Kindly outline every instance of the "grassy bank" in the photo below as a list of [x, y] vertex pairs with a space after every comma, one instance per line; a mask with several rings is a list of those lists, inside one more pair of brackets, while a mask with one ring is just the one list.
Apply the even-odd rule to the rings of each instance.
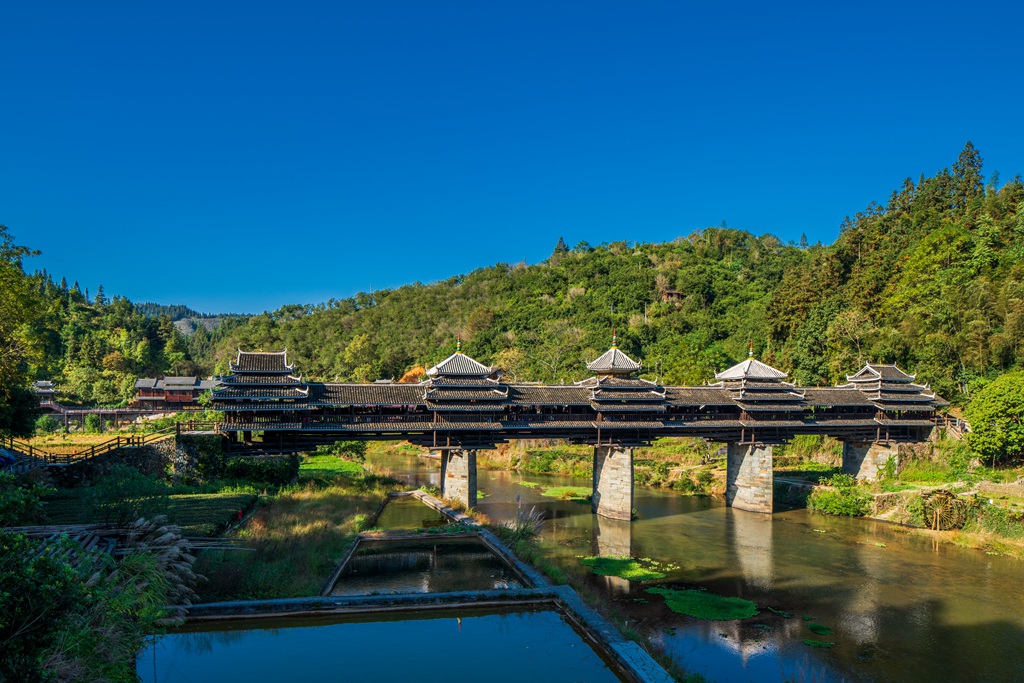
[[[915, 533], [927, 534], [940, 541], [1024, 559], [1024, 466], [1016, 462], [996, 468], [985, 466], [964, 441], [941, 439], [933, 443], [900, 446], [898, 457], [893, 458], [879, 471], [877, 481], [871, 483], [855, 482], [851, 476], [836, 474], [841, 463], [841, 450], [828, 449], [824, 452], [802, 452], [795, 458], [776, 460], [775, 477], [799, 478], [824, 485], [814, 490], [807, 499], [808, 507], [826, 513], [853, 516], [866, 516], [902, 525]], [[931, 492], [947, 491], [957, 500], [956, 528], [932, 531], [934, 509], [926, 500]]]
[[208, 579], [199, 588], [200, 600], [257, 599], [310, 596], [317, 594], [360, 531], [364, 529], [389, 492], [401, 487], [392, 480], [364, 474], [358, 464], [307, 457], [300, 468], [299, 482], [263, 499], [258, 508], [232, 536], [241, 540], [240, 549], [203, 552], [196, 562], [196, 571]]

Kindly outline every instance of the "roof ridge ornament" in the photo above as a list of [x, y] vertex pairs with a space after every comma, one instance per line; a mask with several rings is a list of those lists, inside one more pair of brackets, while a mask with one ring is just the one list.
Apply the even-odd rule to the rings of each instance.
[[457, 344], [456, 353], [462, 354], [462, 346], [461, 331], [458, 331], [457, 336]]
[[749, 341], [749, 345], [748, 358], [753, 359], [754, 357], [754, 348], [752, 339], [750, 340]]
[[613, 333], [611, 346], [612, 348], [616, 348], [618, 347], [617, 340], [617, 328], [613, 326]]

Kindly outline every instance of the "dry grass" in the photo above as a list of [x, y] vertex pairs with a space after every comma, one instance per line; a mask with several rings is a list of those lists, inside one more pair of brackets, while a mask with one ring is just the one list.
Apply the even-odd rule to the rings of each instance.
[[370, 478], [349, 480], [341, 478], [327, 485], [310, 482], [284, 490], [267, 500], [235, 535], [244, 541], [244, 550], [208, 551], [197, 559], [196, 571], [208, 578], [198, 589], [202, 601], [315, 596], [358, 534], [377, 510], [389, 492], [397, 488], [393, 483]]

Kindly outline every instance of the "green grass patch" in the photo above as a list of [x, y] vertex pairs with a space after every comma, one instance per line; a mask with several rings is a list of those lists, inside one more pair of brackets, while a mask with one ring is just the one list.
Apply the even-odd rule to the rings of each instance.
[[833, 629], [826, 625], [818, 623], [811, 623], [807, 625], [809, 630], [818, 635], [830, 635], [833, 633]]
[[313, 455], [303, 457], [299, 469], [299, 476], [305, 478], [328, 477], [342, 476], [349, 477], [360, 476], [364, 470], [360, 463], [341, 459], [332, 455]]
[[929, 460], [915, 460], [908, 463], [899, 474], [899, 480], [905, 483], [910, 482], [930, 484], [938, 484], [955, 482], [962, 476], [962, 472], [949, 465]]
[[542, 496], [557, 498], [565, 500], [589, 500], [592, 495], [592, 488], [579, 486], [560, 486], [556, 487], [545, 487], [542, 491]]
[[613, 576], [633, 581], [646, 581], [665, 578], [666, 574], [644, 566], [641, 562], [632, 558], [596, 557], [586, 557], [581, 560], [581, 564], [591, 568], [594, 573], [604, 576]]
[[829, 642], [810, 639], [805, 639], [801, 642], [806, 645], [811, 647], [820, 648], [831, 648], [836, 644], [833, 642]]
[[680, 589], [654, 588], [647, 588], [645, 592], [664, 596], [666, 605], [674, 612], [700, 619], [709, 620], [737, 620], [752, 617], [758, 614], [757, 606], [754, 602], [740, 598], [725, 597], [699, 590]]
[[528, 481], [521, 481], [518, 485], [529, 488], [536, 488], [540, 486], [540, 484], [536, 482]]

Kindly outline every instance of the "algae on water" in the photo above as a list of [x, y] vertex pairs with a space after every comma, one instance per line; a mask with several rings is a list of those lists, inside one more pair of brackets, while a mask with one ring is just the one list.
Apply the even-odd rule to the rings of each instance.
[[604, 576], [614, 576], [632, 581], [646, 581], [664, 578], [666, 574], [643, 566], [640, 562], [632, 558], [626, 557], [583, 557], [580, 563], [593, 569], [594, 573]]
[[667, 605], [672, 611], [696, 618], [708, 620], [733, 620], [749, 618], [758, 614], [757, 606], [754, 602], [740, 598], [725, 597], [699, 590], [679, 589], [671, 589], [656, 587], [647, 589], [646, 592], [663, 596]]

